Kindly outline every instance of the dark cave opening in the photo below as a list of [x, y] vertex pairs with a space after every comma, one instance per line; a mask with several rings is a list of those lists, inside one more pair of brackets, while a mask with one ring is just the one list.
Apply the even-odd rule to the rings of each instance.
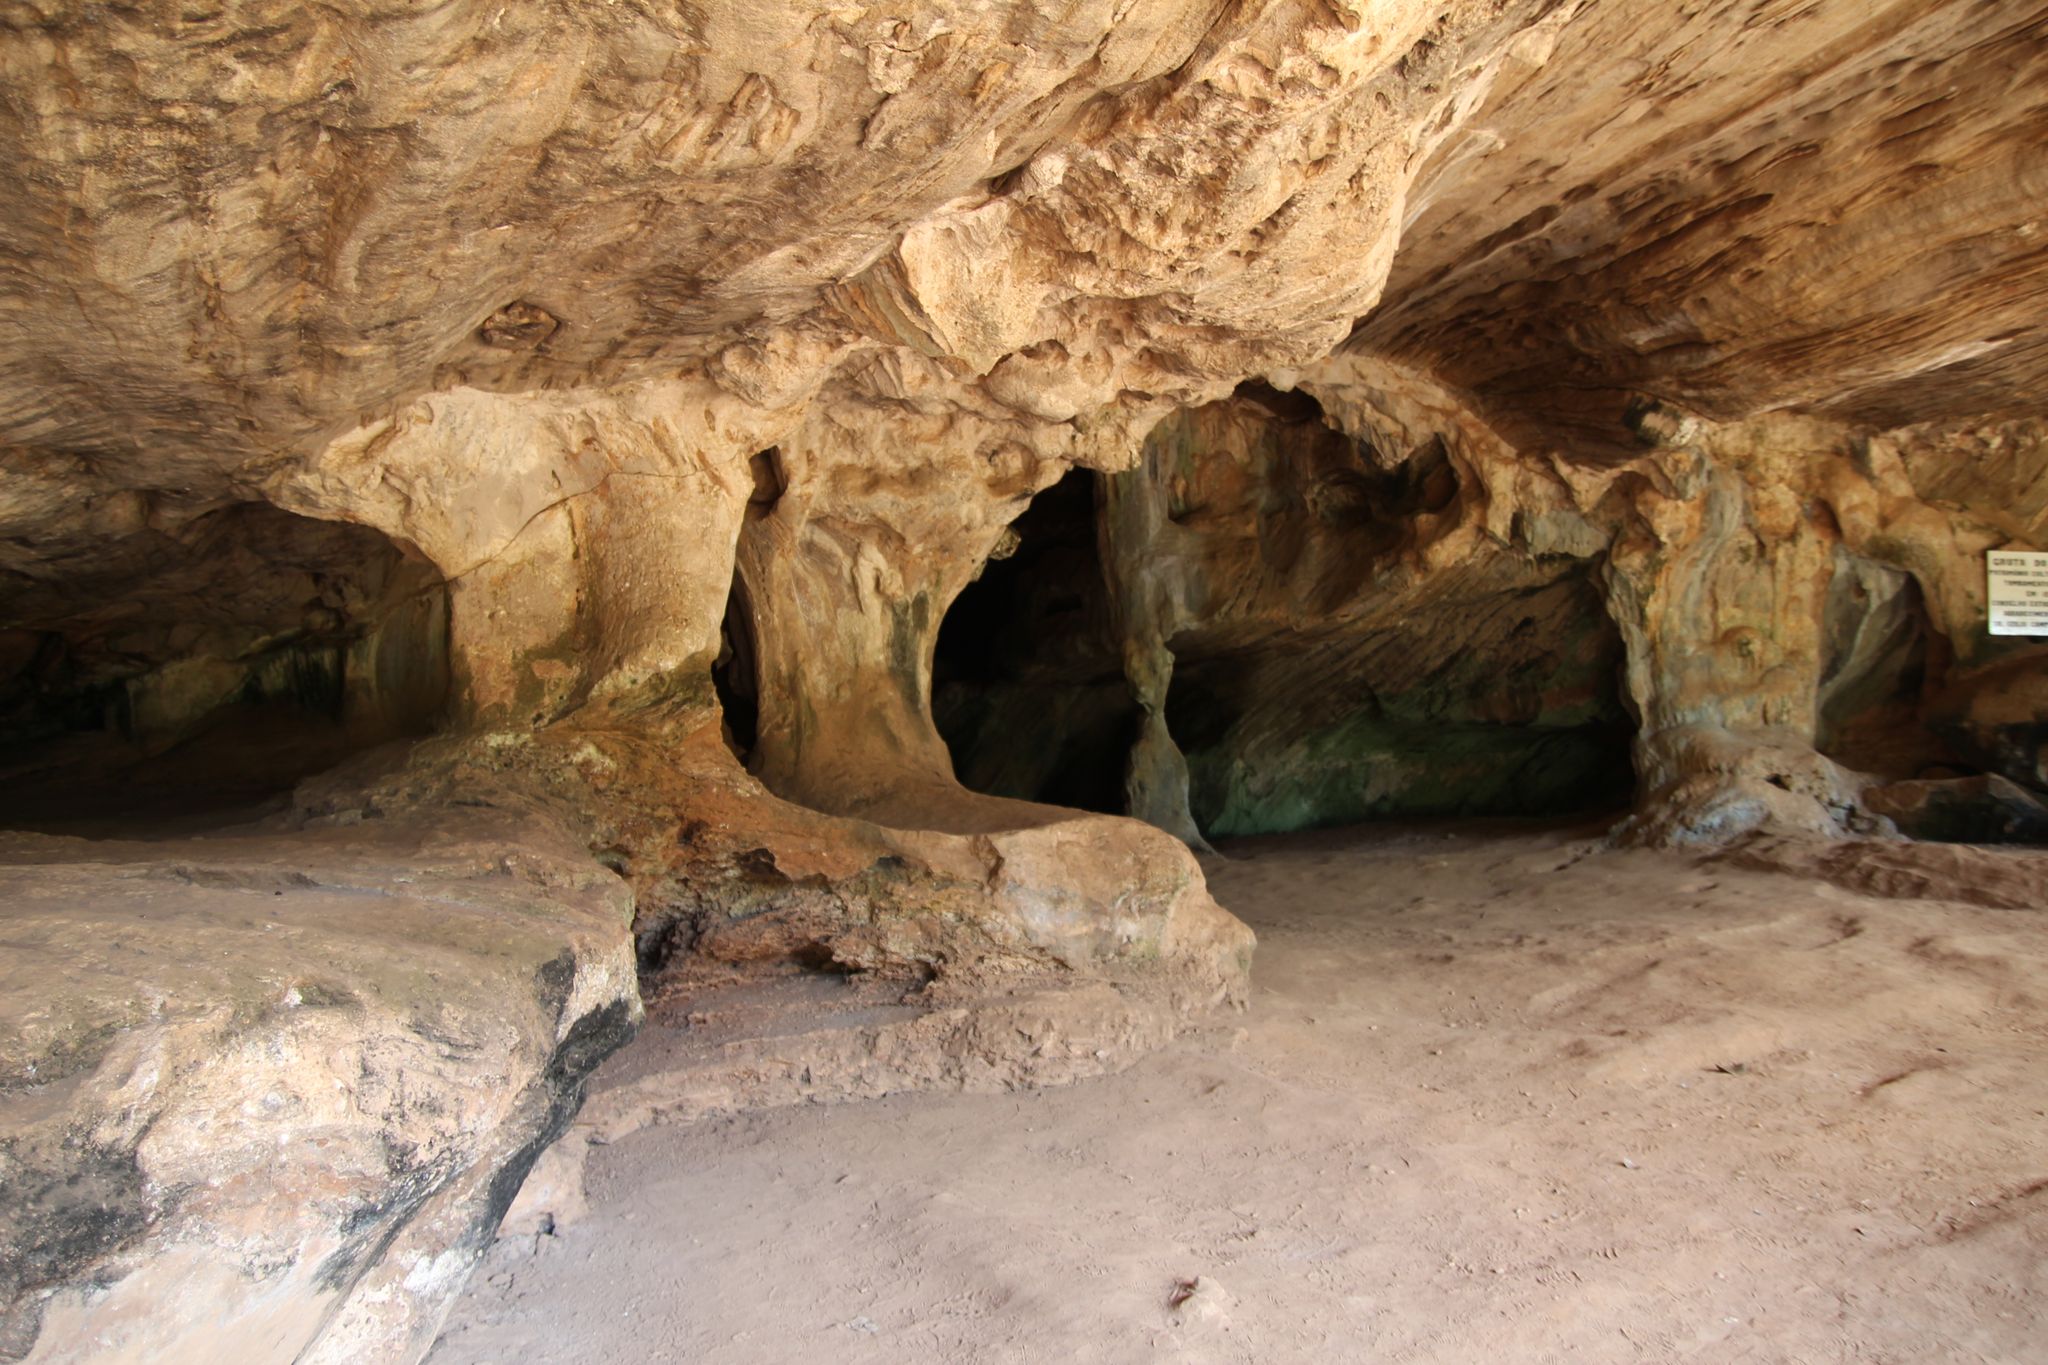
[[166, 529], [146, 529], [44, 565], [0, 571], [0, 826], [94, 834], [128, 824], [200, 824], [271, 801], [300, 780], [380, 743], [429, 734], [441, 718], [449, 689], [447, 588], [435, 567], [372, 528], [300, 517], [264, 503], [215, 508]]
[[1097, 540], [1095, 473], [1077, 468], [1038, 495], [1012, 526], [1014, 538], [958, 596], [942, 622], [933, 657], [933, 715], [963, 785], [979, 792], [1107, 813], [1123, 812], [1125, 765], [1139, 725], [1139, 712], [1124, 677]]
[[1419, 549], [1481, 496], [1441, 435], [1424, 430], [1354, 435], [1332, 425], [1313, 394], [1247, 382], [1230, 399], [1171, 415], [1150, 436], [1140, 478], [1149, 479], [1173, 529], [1160, 545], [1174, 557], [1192, 600], [1208, 600], [1167, 642], [1175, 661], [1165, 705], [1167, 727], [1188, 763], [1190, 815], [1208, 838], [1264, 834], [1379, 819], [1552, 814], [1619, 810], [1634, 798], [1633, 719], [1621, 696], [1622, 641], [1596, 582], [1593, 559], [1503, 548], [1434, 574], [1418, 571]]
[[1205, 652], [1181, 646], [1166, 709], [1168, 724], [1189, 763], [1191, 814], [1210, 837], [1273, 833], [1382, 819], [1561, 815], [1622, 810], [1635, 796], [1631, 744], [1636, 728], [1620, 693], [1621, 640], [1583, 568], [1545, 584], [1455, 598], [1368, 628], [1264, 642], [1254, 649]]
[[[1170, 540], [1148, 550], [1228, 595], [1167, 643], [1176, 661], [1165, 704], [1167, 728], [1188, 762], [1190, 812], [1205, 837], [1272, 833], [1381, 818], [1541, 815], [1620, 810], [1634, 798], [1633, 719], [1621, 696], [1622, 644], [1588, 560], [1508, 554], [1424, 585], [1402, 568], [1419, 525], [1464, 495], [1442, 441], [1427, 439], [1396, 461], [1329, 427], [1312, 396], [1247, 385], [1229, 400], [1162, 423], [1143, 468], [1121, 478], [1159, 480]], [[1096, 474], [1077, 470], [1040, 494], [1014, 525], [1015, 538], [960, 595], [942, 626], [935, 653], [933, 713], [964, 785], [981, 792], [1107, 812], [1124, 810], [1127, 763], [1143, 719], [1125, 677], [1104, 554]]]
[[[720, 648], [711, 670], [712, 683], [722, 711], [725, 742], [741, 765], [748, 764], [759, 738], [759, 658], [750, 593], [743, 574], [736, 565], [720, 632]], [[743, 516], [748, 524], [771, 516], [788, 486], [788, 473], [780, 447], [769, 447], [750, 456], [749, 467], [752, 486]]]
[[1925, 723], [1924, 706], [1930, 690], [1938, 688], [1953, 658], [1949, 642], [1934, 629], [1918, 582], [1904, 572], [1838, 551], [1824, 610], [1822, 630], [1822, 678], [1817, 704], [1816, 747], [1825, 755], [1853, 769], [1895, 779], [1917, 778], [1955, 768], [1961, 761]]
[[742, 765], [747, 763], [758, 741], [759, 696], [757, 655], [748, 592], [742, 577], [736, 572], [721, 627], [719, 652], [711, 671], [713, 685], [722, 709], [725, 743]]
[[1816, 748], [1845, 767], [1880, 780], [1864, 796], [1865, 804], [1913, 838], [1954, 843], [2048, 843], [2048, 782], [2041, 755], [2048, 752], [2048, 727], [2033, 721], [2029, 707], [2010, 714], [1993, 699], [2002, 689], [2041, 671], [2042, 652], [2018, 641], [1989, 648], [1989, 662], [1964, 674], [1957, 669], [1952, 643], [1935, 627], [1918, 580], [1903, 570], [1839, 551], [1822, 618], [1823, 674], [1818, 701]]

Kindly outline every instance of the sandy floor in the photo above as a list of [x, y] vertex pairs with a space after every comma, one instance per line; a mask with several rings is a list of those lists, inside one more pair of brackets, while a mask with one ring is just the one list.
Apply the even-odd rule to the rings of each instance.
[[1123, 1074], [1055, 1091], [984, 1097], [925, 1095], [644, 1130], [592, 1154], [590, 1216], [552, 1237], [500, 1243], [453, 1314], [432, 1362], [720, 1362], [1381, 1361], [2044, 1362], [2048, 1343], [2048, 917], [1939, 902], [1868, 899], [1821, 883], [1670, 854], [1600, 852], [1584, 831], [1381, 830], [1239, 842], [1211, 872], [1216, 894], [1260, 932], [1255, 1004]]

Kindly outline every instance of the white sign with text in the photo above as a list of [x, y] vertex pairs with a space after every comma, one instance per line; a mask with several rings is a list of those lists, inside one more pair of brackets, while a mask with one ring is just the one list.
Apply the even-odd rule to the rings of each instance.
[[1994, 551], [1987, 554], [1989, 625], [1990, 635], [2019, 635], [2048, 636], [2048, 552]]

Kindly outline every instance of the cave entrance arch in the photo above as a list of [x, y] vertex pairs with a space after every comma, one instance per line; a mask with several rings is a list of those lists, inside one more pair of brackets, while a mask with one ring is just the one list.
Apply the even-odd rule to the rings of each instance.
[[264, 503], [243, 502], [0, 572], [0, 826], [98, 834], [101, 821], [122, 826], [197, 826], [247, 811], [364, 748], [433, 731], [443, 715], [450, 686], [447, 587], [433, 564], [372, 528], [299, 516]]
[[[1635, 797], [1634, 719], [1621, 693], [1623, 646], [1597, 578], [1597, 560], [1502, 550], [1480, 562], [1421, 577], [1412, 570], [1414, 540], [1465, 496], [1458, 467], [1434, 437], [1395, 457], [1330, 427], [1313, 398], [1250, 384], [1228, 399], [1168, 417], [1153, 434], [1140, 467], [1117, 478], [1153, 483], [1116, 494], [1158, 502], [1163, 542], [1132, 544], [1130, 553], [1191, 577], [1173, 597], [1197, 605], [1164, 642], [1174, 661], [1164, 706], [1166, 726], [1188, 764], [1190, 813], [1204, 837], [1264, 834], [1377, 819], [1618, 813]], [[934, 654], [933, 714], [963, 784], [980, 792], [1120, 814], [1132, 747], [1142, 728], [1103, 560], [1104, 523], [1097, 474], [1076, 470], [1040, 494], [945, 618]]]
[[1164, 704], [1166, 726], [1188, 764], [1188, 810], [1205, 837], [1265, 834], [1378, 819], [1537, 815], [1622, 810], [1634, 796], [1633, 719], [1621, 694], [1622, 639], [1609, 614], [1592, 558], [1481, 544], [1464, 562], [1424, 569], [1428, 541], [1469, 519], [1471, 501], [1486, 496], [1440, 434], [1399, 429], [1374, 438], [1339, 430], [1312, 395], [1249, 381], [1228, 398], [1168, 415], [1150, 435], [1127, 497], [1152, 509], [1129, 553], [1171, 578], [1166, 598], [1183, 606], [1163, 634], [1173, 664]]
[[1011, 535], [953, 603], [941, 624], [934, 651], [932, 711], [961, 783], [974, 791], [1099, 812], [1123, 813], [1125, 767], [1141, 719], [1123, 672], [1097, 534], [1097, 474], [1077, 468], [1038, 494], [1011, 527]]

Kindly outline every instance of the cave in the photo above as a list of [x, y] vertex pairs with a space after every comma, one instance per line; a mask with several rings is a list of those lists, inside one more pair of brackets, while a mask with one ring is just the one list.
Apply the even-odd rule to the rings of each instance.
[[511, 1359], [780, 1361], [1834, 1359], [2035, 1361], [2046, 1332], [2048, 1066], [2048, 253], [2041, 248], [2048, 0], [1392, 0], [855, 6], [331, 2], [318, 6], [12, 6], [0, 21], [0, 1362], [474, 1365]]
[[1106, 813], [1124, 812], [1124, 768], [1137, 732], [1138, 712], [1123, 672], [1113, 607], [1099, 555], [1094, 472], [1076, 469], [1036, 496], [1010, 528], [1015, 539], [1004, 542], [949, 607], [935, 642], [932, 696], [934, 718], [961, 784], [977, 792]]
[[[1635, 793], [1630, 751], [1634, 730], [1619, 692], [1620, 640], [1586, 579], [1575, 575], [1545, 589], [1444, 603], [1443, 614], [1418, 617], [1401, 629], [1259, 651], [1180, 659], [1167, 705], [1168, 724], [1189, 762], [1191, 812], [1211, 839], [1389, 819], [1542, 816], [1626, 811]], [[1498, 637], [1471, 649], [1467, 629], [1475, 622]], [[1465, 640], [1467, 648], [1444, 651], [1444, 637]]]
[[1208, 838], [1275, 833], [1382, 818], [1543, 815], [1624, 810], [1634, 796], [1633, 721], [1622, 693], [1623, 643], [1599, 588], [1594, 557], [1510, 547], [1475, 556], [1454, 575], [1418, 576], [1413, 565], [1430, 536], [1476, 494], [1437, 433], [1398, 446], [1387, 435], [1338, 431], [1312, 395], [1246, 383], [1228, 401], [1173, 416], [1152, 433], [1142, 468], [1164, 510], [1153, 541], [1128, 549], [1150, 565], [1187, 563], [1178, 601], [1188, 603], [1229, 564], [1258, 583], [1254, 592], [1183, 610], [1163, 641], [1174, 662], [1164, 709], [1167, 728], [1188, 764], [1190, 814]]
[[[1190, 564], [1177, 597], [1189, 619], [1163, 641], [1173, 669], [1162, 716], [1189, 769], [1189, 814], [1206, 840], [1386, 819], [1624, 811], [1635, 793], [1630, 748], [1635, 728], [1621, 693], [1623, 646], [1586, 557], [1503, 554], [1421, 595], [1402, 568], [1424, 519], [1444, 516], [1463, 490], [1440, 437], [1390, 459], [1369, 439], [1335, 431], [1312, 395], [1247, 381], [1224, 403], [1171, 416], [1151, 435], [1146, 490], [1164, 506], [1160, 532]], [[932, 712], [961, 782], [973, 791], [1107, 813], [1127, 811], [1126, 775], [1143, 719], [1125, 670], [1118, 596], [1138, 574], [1178, 561], [1153, 542], [1119, 551], [1144, 558], [1146, 570], [1111, 573], [1101, 547], [1120, 543], [1098, 504], [1100, 475], [1078, 469], [1035, 497], [948, 611], [935, 645]], [[1201, 604], [1202, 581], [1242, 559], [1256, 563], [1263, 599]], [[1906, 667], [1888, 656], [1860, 671]]]
[[297, 516], [260, 502], [189, 511], [6, 573], [0, 649], [0, 821], [7, 827], [101, 832], [208, 823], [250, 813], [354, 753], [429, 733], [442, 717], [448, 690], [447, 589], [436, 569], [371, 528]]

